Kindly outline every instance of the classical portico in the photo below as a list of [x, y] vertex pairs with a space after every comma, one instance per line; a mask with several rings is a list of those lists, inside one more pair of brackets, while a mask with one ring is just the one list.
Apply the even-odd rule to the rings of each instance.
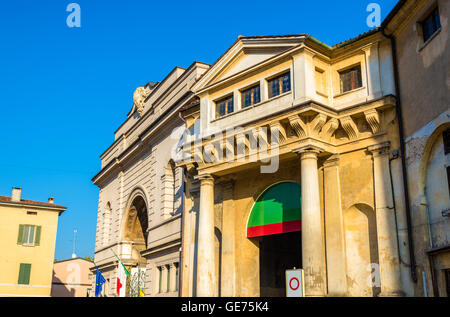
[[[285, 296], [284, 271], [294, 267], [304, 269], [305, 296], [400, 296], [402, 288], [398, 252], [398, 240], [395, 213], [403, 213], [403, 204], [394, 204], [390, 176], [398, 177], [399, 170], [390, 168], [390, 151], [399, 147], [395, 100], [391, 87], [379, 80], [390, 76], [389, 59], [380, 43], [368, 46], [366, 42], [347, 48], [327, 52], [308, 39], [294, 36], [282, 38], [241, 38], [192, 88], [201, 100], [198, 108], [187, 111], [184, 115], [188, 129], [199, 132], [183, 144], [184, 160], [177, 162], [187, 170], [185, 221], [190, 224], [190, 232], [184, 236], [184, 282], [188, 294], [203, 296]], [[340, 73], [357, 64], [362, 68], [361, 87], [339, 93], [344, 87]], [[255, 44], [260, 52], [268, 49], [267, 61], [253, 55]]]

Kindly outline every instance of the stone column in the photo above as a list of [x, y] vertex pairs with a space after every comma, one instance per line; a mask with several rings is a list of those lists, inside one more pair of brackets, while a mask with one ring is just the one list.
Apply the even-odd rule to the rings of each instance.
[[176, 290], [176, 282], [177, 284], [176, 277], [176, 267], [174, 263], [173, 263], [168, 267], [170, 267], [169, 272], [170, 279], [169, 292], [175, 292]]
[[389, 152], [390, 142], [383, 142], [383, 143], [368, 147], [368, 151], [372, 153], [373, 157], [374, 180], [375, 202], [379, 259], [381, 290], [380, 296], [401, 296], [405, 294], [402, 292], [397, 239], [397, 232], [395, 222], [395, 214], [390, 176], [389, 171]]
[[223, 206], [222, 229], [222, 260], [221, 296], [228, 297], [237, 296], [236, 292], [237, 286], [236, 274], [235, 235], [235, 210], [233, 193], [234, 187], [234, 181], [229, 181], [223, 185]]
[[169, 277], [168, 273], [169, 275], [168, 269], [166, 265], [164, 265], [161, 267], [162, 273], [162, 275], [160, 283], [161, 283], [161, 293], [166, 293], [168, 292], [167, 283]]
[[308, 146], [294, 151], [300, 155], [301, 163], [301, 203], [302, 225], [302, 262], [305, 278], [305, 296], [325, 296], [326, 277], [325, 270], [323, 242], [323, 226], [320, 207], [317, 156], [320, 151], [317, 147]]
[[215, 292], [216, 279], [215, 276], [215, 254], [214, 221], [214, 178], [208, 174], [206, 175], [200, 175], [197, 177], [200, 181], [200, 199], [199, 222], [198, 233], [197, 272], [197, 296], [202, 297], [209, 297], [214, 296]]
[[331, 264], [327, 266], [327, 270], [328, 296], [345, 296], [347, 292], [346, 261], [345, 251], [344, 230], [341, 202], [340, 180], [339, 173], [339, 155], [336, 154], [327, 159], [324, 163], [324, 209], [326, 245], [326, 253], [327, 263]]

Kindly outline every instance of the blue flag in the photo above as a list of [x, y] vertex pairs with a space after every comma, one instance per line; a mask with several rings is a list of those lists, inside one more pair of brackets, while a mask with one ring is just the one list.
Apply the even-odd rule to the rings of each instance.
[[102, 287], [106, 280], [105, 279], [98, 268], [97, 266], [96, 280], [95, 293], [95, 297], [99, 297], [102, 291]]

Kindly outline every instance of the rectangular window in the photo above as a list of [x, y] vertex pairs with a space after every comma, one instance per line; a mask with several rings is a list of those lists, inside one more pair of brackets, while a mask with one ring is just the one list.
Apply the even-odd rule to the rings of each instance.
[[268, 82], [269, 94], [269, 98], [271, 98], [279, 95], [289, 91], [291, 90], [290, 71], [279, 76], [269, 80]]
[[229, 97], [224, 98], [216, 102], [216, 118], [222, 117], [223, 116], [234, 112], [233, 96], [229, 96]]
[[168, 265], [167, 267], [166, 265], [167, 275], [167, 292], [170, 292], [170, 274], [171, 276], [170, 271], [170, 265]]
[[438, 7], [437, 7], [422, 21], [422, 25], [423, 39], [425, 43], [436, 31], [440, 29], [441, 26]]
[[450, 166], [448, 166], [447, 168], [446, 166], [447, 178], [448, 184], [449, 198], [450, 196]]
[[361, 69], [360, 65], [359, 65], [346, 70], [339, 72], [340, 82], [341, 93], [343, 93], [362, 87], [362, 80]]
[[30, 225], [26, 225], [20, 224], [19, 227], [18, 241], [16, 242], [20, 245], [31, 246], [39, 246], [40, 244], [41, 230], [41, 226]]
[[176, 273], [176, 291], [180, 290], [179, 289], [179, 267], [178, 263], [175, 263]]
[[157, 292], [162, 293], [162, 278], [163, 280], [162, 271], [162, 267], [158, 267], [159, 275], [159, 291]]
[[257, 85], [243, 91], [242, 94], [242, 102], [243, 108], [256, 104], [260, 102], [260, 87], [261, 86]]
[[448, 129], [443, 132], [444, 154], [445, 153], [446, 156], [449, 152], [450, 154], [450, 129]]
[[27, 285], [28, 285], [30, 281], [31, 265], [32, 264], [21, 263], [20, 265], [18, 281], [18, 284]]

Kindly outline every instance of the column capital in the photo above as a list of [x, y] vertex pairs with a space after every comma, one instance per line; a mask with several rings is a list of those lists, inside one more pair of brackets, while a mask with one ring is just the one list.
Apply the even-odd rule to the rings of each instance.
[[323, 162], [323, 166], [326, 168], [330, 167], [337, 166], [339, 165], [339, 161], [340, 159], [339, 154], [335, 154], [331, 156]]
[[201, 184], [208, 183], [214, 183], [214, 178], [212, 174], [205, 173], [203, 174], [202, 174], [194, 176], [194, 180], [196, 180], [200, 181]]
[[388, 155], [389, 153], [390, 145], [390, 141], [386, 141], [375, 145], [370, 146], [366, 149], [375, 157], [384, 155]]
[[317, 160], [317, 155], [324, 152], [325, 151], [321, 148], [317, 146], [313, 145], [307, 145], [297, 148], [293, 149], [292, 152], [293, 152], [300, 156], [301, 159], [310, 158], [316, 158]]

